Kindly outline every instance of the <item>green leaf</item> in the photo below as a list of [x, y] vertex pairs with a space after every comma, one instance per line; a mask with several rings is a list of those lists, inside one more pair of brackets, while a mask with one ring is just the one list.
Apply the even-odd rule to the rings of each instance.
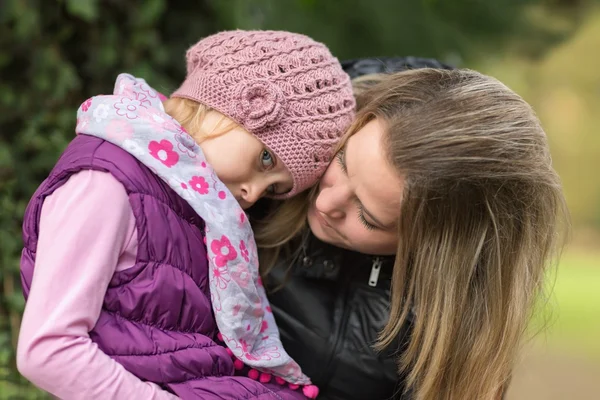
[[66, 5], [68, 13], [75, 16], [79, 17], [87, 22], [91, 22], [96, 20], [98, 16], [98, 4], [97, 0], [67, 0]]
[[149, 0], [145, 1], [143, 7], [138, 8], [137, 13], [136, 11], [137, 16], [135, 19], [135, 24], [138, 26], [150, 26], [155, 23], [164, 12], [167, 6], [166, 1], [162, 0]]

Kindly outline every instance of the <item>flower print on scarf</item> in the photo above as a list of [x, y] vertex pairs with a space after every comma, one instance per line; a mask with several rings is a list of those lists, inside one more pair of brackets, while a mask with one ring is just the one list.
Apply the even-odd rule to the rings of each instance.
[[[169, 99], [168, 98], [168, 97], [159, 92], [157, 92], [158, 94], [158, 96], [161, 102], [163, 102]], [[161, 106], [162, 108], [162, 103]], [[164, 112], [164, 109], [163, 110]]]
[[118, 119], [113, 119], [107, 124], [106, 129], [106, 134], [108, 138], [115, 141], [119, 143], [132, 138], [134, 134], [134, 130], [131, 124], [124, 120]]
[[[203, 206], [209, 218], [219, 224], [223, 223], [225, 221], [225, 217], [221, 214], [217, 208], [213, 206], [208, 202], [204, 202]], [[207, 229], [206, 227], [205, 230]]]
[[[248, 241], [247, 246], [246, 244], [248, 251], [248, 256], [252, 263], [253, 263], [257, 260], [258, 256], [256, 243], [254, 239], [252, 237], [252, 239]], [[262, 287], [262, 281], [259, 281], [259, 283]]]
[[95, 122], [99, 123], [103, 120], [108, 118], [109, 114], [109, 109], [108, 105], [104, 104], [100, 104], [94, 109], [93, 114], [93, 118], [97, 121]]
[[144, 107], [139, 100], [126, 97], [123, 97], [119, 102], [114, 105], [117, 115], [124, 116], [129, 119], [134, 119], [138, 118], [139, 110], [140, 107]]
[[216, 311], [220, 311], [223, 309], [222, 308], [219, 291], [215, 291], [211, 290], [210, 292], [211, 298], [211, 303]]
[[235, 249], [232, 245], [228, 237], [223, 234], [220, 240], [214, 239], [211, 243], [211, 249], [215, 256], [215, 263], [218, 267], [222, 267], [226, 265], [228, 261], [234, 261], [237, 257], [237, 253]]
[[[236, 356], [241, 359], [246, 360], [270, 360], [280, 358], [281, 354], [279, 348], [275, 345], [259, 346], [253, 350], [244, 339], [239, 339], [239, 347], [241, 347], [241, 354]], [[293, 361], [285, 367], [286, 375], [297, 374], [300, 370], [299, 366]], [[260, 356], [254, 355], [256, 354]]]
[[183, 127], [181, 127], [178, 133], [175, 134], [175, 139], [178, 143], [178, 148], [182, 153], [187, 155], [191, 158], [196, 158], [196, 153], [197, 145], [194, 139], [185, 131]]
[[88, 98], [81, 106], [81, 109], [85, 112], [87, 112], [91, 106], [92, 104], [92, 98]]
[[117, 80], [118, 86], [118, 90], [114, 90], [117, 92], [116, 94], [129, 96], [130, 97], [133, 92], [133, 87], [127, 74], [124, 74], [122, 78], [120, 75]]
[[88, 125], [90, 123], [90, 119], [84, 116], [80, 116], [82, 117], [77, 118], [76, 125], [76, 134], [79, 134], [79, 132], [84, 131], [85, 131], [85, 129]]
[[260, 332], [261, 334], [265, 332], [268, 328], [268, 323], [267, 321], [263, 319], [261, 326]]
[[[261, 354], [260, 359], [265, 360], [270, 360], [280, 358], [281, 354], [279, 348], [274, 345], [264, 347], [259, 346], [258, 353]], [[292, 373], [296, 373], [300, 372], [300, 368], [296, 366], [287, 367]]]
[[173, 188], [180, 197], [189, 202], [193, 200], [193, 193], [190, 188], [187, 182], [185, 182], [178, 178], [174, 177], [170, 177], [167, 182], [171, 188]]
[[204, 195], [208, 194], [209, 190], [209, 185], [206, 181], [204, 177], [198, 176], [193, 176], [189, 183], [193, 190], [202, 195]]
[[259, 319], [263, 318], [265, 314], [261, 307], [260, 306], [259, 302], [257, 302], [257, 307], [254, 308], [252, 312], [252, 313], [255, 318]]
[[[145, 82], [140, 84], [140, 89], [144, 92], [151, 98], [156, 98], [157, 96], [157, 92], [153, 89], [146, 83]], [[163, 100], [161, 99], [161, 101], [165, 101]]]
[[243, 339], [239, 339], [239, 343], [241, 347], [242, 351], [241, 359], [242, 358], [249, 360], [258, 360], [261, 358], [254, 356], [250, 351], [249, 353], [249, 348], [247, 342]]
[[148, 146], [151, 155], [162, 163], [169, 168], [175, 165], [179, 160], [179, 154], [173, 150], [173, 144], [169, 141], [164, 139], [159, 142], [151, 141]]
[[240, 304], [238, 297], [234, 296], [235, 297], [227, 297], [222, 301], [221, 305], [221, 309], [225, 312], [235, 316], [241, 312], [243, 313], [246, 311], [247, 307]]
[[135, 92], [135, 99], [140, 103], [141, 107], [147, 107], [151, 106], [152, 102], [148, 99], [148, 95], [144, 93]]
[[242, 240], [241, 240], [239, 248], [242, 256], [246, 262], [249, 262], [249, 253], [244, 241]]
[[241, 263], [229, 272], [231, 276], [241, 287], [246, 288], [250, 282], [252, 277], [250, 272], [248, 268], [245, 264]]
[[289, 363], [283, 368], [283, 374], [288, 377], [292, 377], [297, 378], [301, 376], [302, 374], [300, 366], [294, 361], [293, 361]]
[[159, 113], [154, 109], [144, 109], [140, 109], [139, 116], [144, 118], [151, 126], [155, 130], [159, 131], [178, 132], [179, 128], [178, 123], [173, 120], [169, 115], [163, 113]]
[[231, 339], [221, 332], [220, 332], [222, 336], [222, 340], [227, 346], [227, 347], [231, 349], [233, 353], [237, 358], [241, 358], [241, 357], [243, 353], [242, 348], [239, 343], [235, 338], [231, 338]]
[[139, 146], [137, 142], [133, 140], [128, 139], [123, 141], [122, 146], [127, 152], [133, 155], [138, 157], [143, 155], [146, 154], [145, 150], [140, 146]]
[[212, 269], [212, 274], [211, 281], [213, 285], [221, 289], [226, 289], [231, 279], [228, 273], [228, 271], [225, 265], [222, 266], [216, 267]]
[[149, 110], [141, 110], [140, 115], [147, 119], [147, 122], [151, 125], [153, 129], [158, 130], [162, 130], [164, 126], [163, 125], [165, 122], [165, 118], [164, 114], [162, 115], [156, 112], [152, 109], [147, 109]]

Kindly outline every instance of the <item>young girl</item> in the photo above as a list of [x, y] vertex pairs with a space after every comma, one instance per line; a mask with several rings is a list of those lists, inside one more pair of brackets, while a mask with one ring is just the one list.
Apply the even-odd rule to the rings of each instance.
[[[161, 103], [161, 95], [141, 80], [125, 74], [118, 76], [113, 96], [96, 96], [83, 103], [78, 112], [77, 137], [72, 141], [48, 177], [37, 190], [26, 211], [21, 269], [26, 304], [16, 359], [21, 373], [41, 388], [62, 399], [163, 399], [176, 397], [210, 399], [251, 399], [316, 397], [317, 390], [281, 346], [279, 334], [258, 275], [256, 247], [244, 210], [262, 196], [288, 198], [312, 186], [329, 164], [335, 144], [352, 121], [354, 105], [350, 80], [325, 46], [301, 35], [283, 32], [234, 32], [222, 32], [200, 41], [187, 52], [187, 78], [171, 98]], [[251, 369], [247, 376], [233, 376], [246, 363]]]

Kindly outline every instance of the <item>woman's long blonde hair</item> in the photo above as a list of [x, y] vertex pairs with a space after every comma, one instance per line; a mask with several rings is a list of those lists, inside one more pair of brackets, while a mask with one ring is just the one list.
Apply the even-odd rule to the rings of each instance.
[[[356, 84], [358, 115], [348, 134], [352, 135], [376, 117], [386, 128], [386, 158], [406, 179], [398, 226], [399, 239], [392, 281], [390, 317], [375, 347], [381, 350], [393, 343], [410, 313], [414, 313], [414, 323], [406, 349], [398, 358], [399, 371], [407, 375], [407, 388], [417, 400], [452, 399], [468, 400], [496, 399], [509, 379], [519, 348], [536, 302], [542, 293], [545, 271], [558, 254], [568, 231], [568, 215], [559, 178], [553, 168], [546, 136], [531, 107], [520, 97], [497, 80], [470, 70], [419, 70], [363, 78]], [[257, 224], [257, 240], [262, 250], [264, 266], [272, 265], [283, 245], [305, 229], [306, 211], [311, 192], [278, 206], [269, 218], [270, 224]], [[264, 246], [261, 241], [277, 234], [281, 240]]]

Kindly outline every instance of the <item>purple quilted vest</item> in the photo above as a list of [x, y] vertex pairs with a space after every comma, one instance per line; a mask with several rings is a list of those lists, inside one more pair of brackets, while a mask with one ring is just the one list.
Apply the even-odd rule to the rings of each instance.
[[207, 259], [203, 237], [203, 222], [186, 202], [177, 195], [147, 168], [125, 151], [98, 138], [82, 135], [72, 141], [48, 177], [36, 191], [25, 213], [23, 234], [24, 242], [21, 264], [21, 275], [25, 298], [29, 293], [35, 260], [39, 228], [39, 217], [44, 199], [67, 181], [71, 175], [81, 170], [90, 169], [109, 172], [126, 188], [136, 221], [139, 243], [135, 266], [124, 271], [115, 273], [109, 285], [99, 320], [89, 335], [99, 348], [141, 379], [163, 384], [180, 382], [211, 376], [233, 375], [233, 364], [225, 348], [213, 342], [217, 329], [210, 302]]

